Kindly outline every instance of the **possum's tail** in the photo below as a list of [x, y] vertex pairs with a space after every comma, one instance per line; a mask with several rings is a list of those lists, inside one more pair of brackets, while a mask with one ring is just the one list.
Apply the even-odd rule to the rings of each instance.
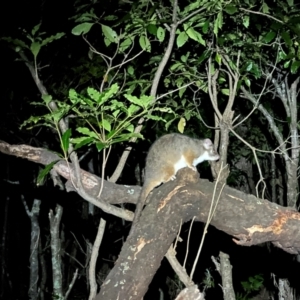
[[152, 190], [162, 182], [153, 182], [149, 183], [145, 182], [143, 186], [137, 202], [134, 218], [132, 223], [129, 235], [130, 236], [133, 232], [139, 220], [142, 213], [143, 208], [146, 202], [147, 197]]
[[146, 201], [147, 196], [146, 191], [146, 190], [143, 185], [143, 187], [137, 202], [134, 216], [130, 231], [129, 236], [133, 233], [134, 229], [140, 218], [140, 216], [141, 214]]

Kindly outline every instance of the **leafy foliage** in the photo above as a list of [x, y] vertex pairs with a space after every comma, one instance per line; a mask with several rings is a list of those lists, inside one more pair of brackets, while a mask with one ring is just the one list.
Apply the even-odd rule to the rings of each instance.
[[257, 274], [259, 275], [256, 275], [249, 277], [247, 281], [245, 281], [241, 282], [243, 288], [245, 292], [245, 294], [244, 295], [240, 294], [237, 295], [237, 299], [242, 300], [244, 300], [251, 299], [250, 295], [254, 293], [259, 291], [262, 288], [264, 279], [263, 278], [261, 274]]
[[[115, 98], [119, 90], [118, 84], [113, 84], [110, 88], [101, 93], [93, 88], [88, 88], [85, 94], [78, 94], [75, 90], [71, 89], [69, 93], [68, 101], [56, 101], [59, 110], [53, 111], [49, 108], [50, 112], [41, 116], [33, 116], [24, 122], [22, 126], [28, 126], [33, 124], [36, 126], [42, 125], [51, 127], [57, 130], [59, 121], [64, 118], [74, 119], [77, 135], [70, 140], [75, 145], [75, 149], [81, 148], [82, 146], [95, 144], [99, 151], [116, 143], [127, 141], [133, 137], [141, 138], [142, 135], [133, 131], [136, 123], [136, 119], [143, 117], [147, 119], [153, 119], [157, 121], [165, 121], [162, 117], [154, 114], [158, 112], [167, 112], [171, 113], [172, 109], [152, 108], [153, 98], [145, 95], [139, 98], [128, 94], [123, 95], [127, 101], [119, 101]], [[68, 129], [61, 137], [61, 147], [65, 154], [68, 149], [72, 130]], [[52, 97], [48, 96], [43, 97], [45, 107], [48, 107]], [[37, 105], [37, 103], [32, 104]]]

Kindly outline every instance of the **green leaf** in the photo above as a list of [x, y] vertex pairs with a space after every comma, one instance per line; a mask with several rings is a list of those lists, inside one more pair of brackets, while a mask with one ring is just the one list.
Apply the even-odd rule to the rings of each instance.
[[139, 39], [139, 43], [142, 49], [147, 52], [151, 52], [151, 45], [148, 39], [145, 35], [141, 35]]
[[99, 152], [105, 148], [107, 147], [107, 145], [101, 142], [97, 142], [96, 145], [96, 147], [98, 151]]
[[132, 104], [131, 104], [128, 109], [128, 116], [132, 116], [133, 115], [139, 110], [140, 110], [140, 106], [139, 106]]
[[104, 35], [109, 41], [113, 43], [114, 41], [114, 43], [118, 42], [118, 36], [116, 32], [110, 27], [105, 25], [101, 25], [102, 31]]
[[77, 93], [74, 89], [70, 89], [69, 92], [69, 98], [72, 103], [75, 104], [78, 102], [79, 98], [78, 94]]
[[205, 60], [211, 55], [211, 50], [205, 50], [199, 58], [198, 57], [197, 63], [200, 64]]
[[115, 110], [112, 114], [116, 119], [119, 113], [120, 113], [120, 109], [116, 109], [118, 110]]
[[226, 35], [228, 39], [232, 40], [236, 40], [237, 39], [237, 35], [235, 34], [229, 33]]
[[50, 105], [49, 104], [52, 100], [52, 96], [48, 94], [44, 95], [42, 95], [42, 99], [45, 103], [46, 105]]
[[229, 89], [221, 89], [221, 93], [225, 95], [229, 96]]
[[37, 185], [43, 185], [45, 178], [52, 169], [53, 167], [59, 160], [56, 160], [45, 166], [45, 168], [40, 171], [37, 178]]
[[214, 23], [214, 28], [213, 30], [215, 35], [218, 36], [218, 30], [222, 28], [223, 24], [223, 15], [221, 10], [217, 15], [217, 17]]
[[216, 53], [215, 59], [219, 66], [221, 66], [222, 60], [222, 56], [218, 53]]
[[157, 26], [153, 24], [149, 24], [147, 27], [147, 31], [151, 34], [155, 36], [156, 36], [157, 32]]
[[284, 68], [288, 68], [290, 64], [290, 60], [286, 61], [284, 64]]
[[185, 66], [180, 62], [178, 62], [176, 63], [172, 65], [171, 64], [170, 70], [173, 71], [183, 69], [181, 68]]
[[65, 112], [65, 110], [66, 109], [62, 108], [57, 110], [53, 112], [52, 112], [51, 116], [54, 122], [57, 123], [61, 120]]
[[96, 140], [92, 137], [80, 137], [78, 138], [74, 138], [72, 139], [72, 143], [76, 145], [75, 146], [74, 149], [76, 150], [86, 145], [88, 145], [95, 141]]
[[185, 7], [183, 11], [184, 16], [185, 15], [188, 14], [188, 13], [193, 11], [199, 8], [199, 6], [203, 3], [199, 1], [195, 1]]
[[218, 36], [218, 25], [216, 20], [214, 23], [213, 31], [216, 36]]
[[128, 66], [127, 70], [128, 74], [133, 75], [134, 75], [134, 68], [132, 66]]
[[248, 78], [244, 78], [245, 85], [246, 84], [249, 88], [251, 86], [251, 82]]
[[210, 22], [208, 21], [210, 20], [207, 20], [202, 27], [202, 31], [205, 35], [208, 31]]
[[99, 101], [100, 106], [102, 104], [109, 99], [119, 91], [119, 85], [116, 83], [112, 85], [109, 89], [105, 91], [102, 97], [100, 103]]
[[114, 15], [109, 15], [103, 18], [106, 20], [113, 21], [114, 21], [118, 19], [118, 17]]
[[270, 42], [275, 38], [276, 34], [274, 31], [271, 31], [267, 33], [263, 38], [263, 42], [268, 43]]
[[176, 119], [175, 117], [174, 119], [172, 119], [165, 124], [165, 128], [167, 132], [170, 126]]
[[243, 16], [243, 23], [244, 27], [248, 28], [249, 26], [250, 21], [250, 17], [248, 16]]
[[31, 35], [34, 36], [35, 36], [36, 32], [39, 31], [41, 24], [40, 22], [39, 24], [38, 24], [35, 26], [33, 28], [31, 32]]
[[132, 125], [134, 124], [131, 124], [129, 125], [124, 129], [132, 133], [133, 131], [134, 133], [134, 128], [136, 128]]
[[152, 110], [155, 111], [156, 111], [168, 113], [173, 113], [174, 115], [174, 112], [171, 107], [157, 107]]
[[181, 55], [181, 57], [180, 58], [182, 62], [186, 63], [188, 58], [188, 55]]
[[223, 77], [225, 76], [221, 75], [218, 77], [218, 83], [222, 84], [228, 81]]
[[289, 33], [285, 31], [284, 30], [281, 34], [281, 35], [287, 46], [292, 46], [292, 44], [293, 44], [291, 39]]
[[100, 100], [101, 96], [100, 91], [99, 93], [96, 89], [89, 87], [88, 86], [87, 92], [91, 99], [92, 99], [98, 103]]
[[238, 10], [235, 5], [229, 4], [224, 8], [224, 10], [227, 14], [231, 15], [235, 14]]
[[161, 121], [166, 122], [162, 117], [148, 114], [147, 116], [146, 114], [146, 118], [152, 120], [157, 121]]
[[111, 41], [106, 37], [104, 37], [104, 42], [106, 47], [108, 47], [111, 43]]
[[185, 132], [184, 131], [185, 125], [186, 127], [186, 122], [185, 118], [181, 117], [179, 121], [177, 127], [178, 125], [178, 131], [181, 133]]
[[98, 139], [98, 137], [96, 133], [92, 131], [88, 128], [84, 127], [79, 127], [75, 129], [80, 133], [84, 134], [84, 135]]
[[198, 114], [199, 113], [189, 111], [185, 111], [184, 114], [185, 119], [188, 121], [191, 119], [191, 116], [195, 116], [199, 117]]
[[186, 87], [182, 88], [179, 90], [179, 96], [181, 99], [183, 95], [186, 90]]
[[280, 59], [281, 60], [285, 60], [287, 56], [287, 55], [281, 48], [281, 51], [279, 51], [278, 55]]
[[110, 107], [111, 110], [115, 110], [122, 109], [122, 111], [126, 111], [127, 113], [127, 110], [123, 102], [117, 101], [118, 100], [113, 100], [109, 103], [111, 104]]
[[90, 98], [84, 97], [84, 96], [79, 94], [78, 97], [79, 95], [78, 99], [80, 103], [81, 104], [89, 106], [91, 108], [92, 108], [94, 103]]
[[30, 49], [35, 58], [36, 58], [41, 48], [41, 44], [38, 42], [32, 42], [31, 47], [30, 45]]
[[192, 39], [196, 41], [204, 46], [206, 45], [205, 41], [203, 39], [201, 34], [192, 28], [190, 27], [186, 32], [188, 36]]
[[11, 43], [16, 46], [17, 46], [15, 50], [17, 52], [21, 50], [19, 48], [23, 49], [24, 48], [29, 48], [27, 44], [23, 41], [18, 39], [13, 39], [10, 37], [3, 37], [2, 40], [9, 42], [7, 43]]
[[138, 105], [139, 106], [143, 106], [143, 104], [141, 100], [142, 99], [140, 99], [135, 96], [127, 94], [125, 94], [124, 97], [129, 101], [134, 104]]
[[142, 98], [138, 98], [135, 96], [127, 94], [125, 94], [124, 97], [129, 101], [132, 103], [144, 108], [146, 108], [152, 103], [153, 99], [153, 97], [152, 96], [148, 96], [144, 95], [140, 97]]
[[157, 37], [160, 42], [163, 42], [165, 38], [165, 30], [161, 27], [160, 26], [157, 30]]
[[90, 21], [97, 20], [97, 16], [94, 14], [93, 9], [89, 12], [86, 12], [81, 14], [81, 15], [76, 18], [76, 22], [79, 23], [86, 22]]
[[86, 23], [82, 23], [74, 27], [71, 32], [72, 32], [73, 35], [79, 35], [88, 33], [93, 25], [94, 25], [94, 23], [84, 22]]
[[71, 133], [71, 129], [69, 128], [70, 129], [66, 130], [62, 136], [61, 146], [65, 154], [68, 151], [69, 147]]
[[103, 119], [101, 123], [100, 121], [100, 124], [98, 125], [103, 126], [104, 129], [109, 132], [111, 131], [111, 126], [110, 122], [106, 119]]
[[119, 48], [121, 52], [123, 52], [130, 47], [132, 43], [132, 39], [130, 38], [125, 39], [120, 45], [120, 48]]
[[253, 64], [252, 62], [249, 62], [246, 68], [246, 69], [248, 72], [252, 70]]
[[54, 41], [54, 40], [58, 40], [59, 39], [65, 35], [65, 33], [57, 33], [57, 34], [44, 39], [41, 44], [41, 46], [47, 45], [48, 44]]
[[266, 3], [265, 0], [262, 5], [262, 12], [266, 14], [269, 14], [270, 12], [269, 7]]
[[113, 130], [109, 132], [106, 136], [106, 137], [107, 142], [110, 138], [116, 134], [116, 130], [113, 129]]
[[296, 74], [298, 70], [298, 69], [300, 66], [300, 61], [294, 61], [291, 66], [291, 72], [294, 74]]
[[262, 75], [260, 66], [255, 63], [253, 63], [252, 66], [251, 72], [255, 77], [256, 79], [261, 77], [261, 75]]
[[184, 32], [182, 32], [178, 35], [176, 41], [178, 49], [179, 48], [183, 46], [187, 41], [188, 39], [188, 34], [187, 36], [186, 32], [182, 31]]

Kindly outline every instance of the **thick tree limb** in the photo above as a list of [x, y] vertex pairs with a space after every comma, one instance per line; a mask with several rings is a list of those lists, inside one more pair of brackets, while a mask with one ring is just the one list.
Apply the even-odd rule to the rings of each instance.
[[[168, 249], [175, 238], [181, 222], [185, 222], [196, 216], [196, 220], [203, 222], [207, 221], [214, 184], [198, 178], [198, 173], [184, 169], [177, 172], [177, 180], [163, 184], [160, 188], [155, 189], [149, 203], [143, 211], [142, 215], [133, 235], [129, 237], [123, 247], [114, 267], [106, 279], [96, 300], [125, 299], [130, 295], [132, 300], [141, 299], [146, 292], [151, 281]], [[300, 214], [289, 208], [284, 208], [268, 201], [259, 199], [251, 195], [247, 195], [230, 187], [225, 187], [214, 216], [211, 222], [212, 225], [232, 236], [237, 244], [249, 246], [267, 242], [271, 242], [285, 251], [291, 253], [300, 253]]]
[[[206, 222], [208, 216], [214, 184], [199, 178], [199, 174], [190, 170], [185, 169], [178, 171], [177, 180], [163, 184], [160, 188], [155, 189], [150, 197], [150, 203], [146, 206], [136, 227], [135, 233], [127, 240], [113, 269], [108, 276], [102, 287], [101, 292], [95, 299], [125, 299], [129, 295], [134, 295], [132, 299], [140, 299], [145, 293], [163, 258], [177, 234], [180, 224], [185, 222], [196, 216], [197, 221]], [[290, 208], [285, 208], [265, 200], [260, 199], [228, 187], [225, 187], [211, 223], [215, 227], [234, 237], [234, 242], [240, 245], [250, 246], [266, 242], [271, 242], [276, 246], [289, 253], [295, 254], [300, 253], [300, 213]], [[21, 145], [11, 145], [0, 141], [0, 152], [24, 158], [42, 164], [47, 164], [58, 159], [55, 154], [44, 149]], [[101, 200], [111, 203], [135, 203], [140, 189], [136, 187], [126, 187], [105, 181]], [[88, 192], [97, 194], [101, 181], [98, 177], [81, 170], [82, 184]], [[54, 167], [59, 174], [68, 179], [69, 169], [64, 161], [58, 161]]]
[[[70, 180], [70, 169], [73, 170], [73, 166], [72, 163], [67, 164], [65, 160], [61, 159], [57, 154], [46, 149], [33, 147], [26, 145], [11, 145], [3, 141], [0, 141], [0, 152], [29, 160], [43, 165], [47, 165], [53, 161], [57, 161], [53, 168], [61, 176], [68, 180], [66, 186], [68, 191], [76, 191]], [[133, 186], [117, 185], [104, 180], [104, 184], [103, 191], [101, 195], [101, 200], [111, 204], [130, 203], [136, 203], [141, 189], [139, 186]], [[101, 185], [101, 178], [94, 175], [81, 169], [81, 177], [82, 183], [87, 193], [96, 199], [99, 192], [99, 188]]]
[[[274, 243], [278, 247], [289, 253], [300, 253], [300, 213], [290, 208], [286, 208], [270, 202], [266, 200], [259, 199], [252, 195], [248, 195], [227, 186], [225, 187], [217, 208], [216, 212], [211, 222], [213, 226], [235, 237], [234, 241], [238, 244], [250, 246], [269, 241]], [[185, 176], [181, 176], [184, 183], [181, 188], [178, 180], [163, 185], [152, 193], [152, 200], [157, 193], [177, 199], [179, 192], [181, 197], [186, 197], [187, 207], [181, 207], [185, 204], [182, 199], [178, 213], [183, 222], [190, 220], [195, 215], [197, 215], [197, 221], [206, 222], [214, 185], [206, 180], [198, 179], [198, 173], [192, 172], [187, 172]], [[27, 159], [34, 162], [46, 165], [59, 159], [56, 154], [45, 149], [32, 147], [27, 145], [11, 145], [0, 140], [0, 152], [10, 155]], [[111, 204], [130, 203], [136, 203], [140, 191], [140, 187], [119, 185], [104, 181], [104, 188], [101, 196], [103, 200]], [[82, 183], [91, 196], [97, 195], [101, 182], [100, 178], [85, 171], [81, 170]], [[143, 215], [147, 214], [147, 219], [144, 220], [146, 227], [142, 230], [149, 230], [149, 224], [159, 224], [161, 220], [157, 222], [150, 218], [156, 217], [157, 212], [145, 212], [158, 201], [151, 201], [144, 211]], [[69, 169], [64, 160], [60, 160], [54, 166], [57, 173], [69, 180]], [[183, 209], [192, 208], [183, 213]], [[159, 205], [164, 205], [168, 203], [162, 203]], [[201, 215], [199, 208], [201, 205]], [[165, 199], [166, 202], [171, 199]], [[69, 164], [71, 168], [73, 164]]]

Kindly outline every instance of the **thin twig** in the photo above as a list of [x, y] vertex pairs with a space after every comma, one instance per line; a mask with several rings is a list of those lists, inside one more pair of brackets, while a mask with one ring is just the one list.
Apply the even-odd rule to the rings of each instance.
[[250, 10], [243, 8], [238, 8], [241, 10], [255, 14], [262, 15], [272, 19], [282, 24], [284, 24], [284, 22], [270, 15], [260, 12], [258, 12]]
[[207, 233], [207, 229], [215, 213], [215, 211], [217, 206], [223, 190], [225, 186], [225, 183], [223, 183], [218, 196], [216, 200], [215, 201], [216, 191], [220, 179], [222, 171], [227, 168], [227, 164], [224, 168], [222, 163], [215, 183], [215, 184], [210, 207], [206, 224], [204, 228], [203, 234], [201, 240], [197, 253], [192, 269], [190, 274], [190, 278], [193, 279], [193, 275], [197, 264], [199, 259], [200, 254], [204, 243], [205, 237]]

